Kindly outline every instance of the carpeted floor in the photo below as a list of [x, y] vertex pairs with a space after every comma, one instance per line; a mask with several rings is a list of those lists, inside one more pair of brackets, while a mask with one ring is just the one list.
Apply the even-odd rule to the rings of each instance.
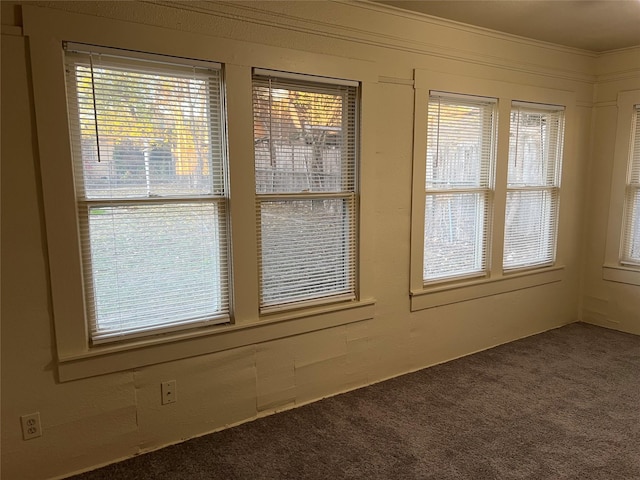
[[640, 337], [583, 324], [574, 324], [397, 378], [147, 454], [72, 478], [76, 480], [164, 479], [470, 479], [550, 479], [603, 480], [640, 479]]

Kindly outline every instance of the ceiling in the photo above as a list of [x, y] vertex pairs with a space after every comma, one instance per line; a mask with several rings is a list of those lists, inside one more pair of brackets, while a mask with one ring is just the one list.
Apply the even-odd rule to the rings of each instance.
[[381, 1], [377, 2], [402, 9], [456, 21], [529, 38], [596, 52], [600, 52], [640, 45], [640, 0], [468, 0]]

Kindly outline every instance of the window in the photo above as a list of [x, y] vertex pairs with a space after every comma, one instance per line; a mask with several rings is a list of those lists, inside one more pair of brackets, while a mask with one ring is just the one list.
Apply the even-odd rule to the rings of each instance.
[[66, 49], [66, 80], [83, 269], [86, 313], [90, 339], [95, 344], [229, 320], [229, 283], [225, 141], [220, 66], [155, 56], [133, 57], [128, 53], [69, 44]]
[[552, 265], [555, 259], [557, 220], [563, 139], [564, 116], [562, 107], [549, 106], [517, 102], [513, 102], [510, 120], [509, 152], [505, 228], [503, 268], [509, 270], [534, 266]]
[[356, 112], [357, 84], [256, 70], [253, 79], [253, 100], [256, 196], [260, 281], [260, 312], [265, 313], [280, 309], [356, 298], [357, 177]]
[[615, 121], [616, 131], [613, 167], [611, 174], [610, 199], [604, 262], [603, 267], [603, 280], [640, 286], [640, 197], [640, 90], [620, 91], [617, 96]]
[[[35, 114], [42, 186], [58, 378], [62, 382], [233, 349], [371, 319], [376, 311], [372, 287], [373, 215], [360, 215], [360, 202], [373, 198], [375, 187], [360, 188], [357, 177], [373, 178], [374, 166], [355, 163], [361, 148], [364, 157], [375, 157], [375, 128], [359, 124], [359, 104], [374, 104], [378, 71], [376, 63], [255, 44], [249, 53], [244, 42], [150, 26], [140, 36], [140, 24], [27, 6], [23, 10], [25, 36], [29, 37]], [[252, 87], [254, 77], [282, 83], [269, 94], [274, 114], [283, 93], [299, 99], [291, 112], [264, 124], [264, 112], [254, 119]], [[302, 65], [306, 72], [275, 73], [278, 67]], [[254, 70], [250, 65], [257, 58], [269, 71]], [[273, 138], [256, 125], [271, 125]]]
[[[414, 71], [414, 122], [410, 290], [412, 311], [420, 310], [557, 282], [564, 278], [563, 262], [571, 243], [556, 245], [557, 231], [571, 233], [571, 224], [561, 225], [557, 222], [562, 208], [559, 202], [565, 120], [574, 118], [575, 93], [494, 80], [468, 77], [420, 69]], [[568, 147], [569, 169], [573, 158], [570, 141]], [[568, 122], [568, 134], [571, 139], [573, 122]], [[571, 190], [574, 185], [570, 178], [566, 188]]]
[[634, 107], [631, 130], [631, 144], [629, 154], [629, 163], [625, 196], [625, 204], [623, 222], [623, 233], [621, 259], [621, 263], [636, 266], [640, 266], [640, 105], [635, 105]]
[[429, 98], [427, 128], [423, 278], [425, 282], [463, 276], [484, 275], [487, 271], [489, 223], [491, 212], [493, 169], [495, 160], [496, 112], [497, 103], [495, 99], [432, 92]]

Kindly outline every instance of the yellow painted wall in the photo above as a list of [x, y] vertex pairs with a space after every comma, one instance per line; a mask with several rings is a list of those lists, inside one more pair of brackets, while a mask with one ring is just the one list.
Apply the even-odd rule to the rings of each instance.
[[[628, 113], [619, 111], [618, 98], [621, 93], [637, 91], [636, 98], [640, 98], [640, 47], [613, 52], [598, 59], [596, 66], [597, 82], [594, 97], [594, 117], [592, 130], [587, 195], [585, 199], [585, 247], [581, 312], [583, 321], [640, 335], [640, 285], [604, 280], [603, 264], [607, 263], [607, 248], [611, 252], [609, 256], [613, 257], [617, 251], [617, 227], [613, 232], [610, 223], [612, 194], [619, 193], [611, 190], [624, 188], [617, 184], [626, 174], [625, 166], [614, 170], [614, 160], [619, 122], [623, 120], [620, 116]], [[611, 243], [612, 237], [616, 240], [614, 245], [607, 245], [607, 239]]]
[[[640, 68], [637, 49], [623, 55], [600, 56], [388, 11], [374, 5], [337, 2], [285, 2], [247, 3], [191, 2], [156, 5], [127, 2], [36, 2], [52, 11], [64, 10], [238, 41], [238, 51], [257, 59], [266, 46], [280, 47], [282, 69], [293, 68], [286, 54], [290, 49], [375, 63], [378, 79], [363, 119], [375, 133], [368, 161], [370, 201], [362, 204], [362, 215], [372, 220], [370, 229], [371, 289], [376, 301], [373, 319], [198, 356], [66, 382], [58, 381], [41, 179], [28, 44], [23, 35], [20, 6], [2, 2], [2, 477], [8, 480], [46, 479], [67, 475], [268, 414], [504, 343], [580, 319], [580, 307], [584, 304], [586, 321], [595, 321], [589, 302], [604, 301], [609, 326], [640, 333], [639, 287], [601, 281], [603, 232], [607, 225], [611, 149], [615, 132], [613, 107], [608, 103], [619, 89], [638, 88]], [[563, 218], [559, 245], [565, 268], [560, 282], [412, 312], [409, 298], [414, 69], [427, 69], [483, 80], [495, 80], [574, 92], [577, 109], [573, 155], [566, 159], [562, 189]], [[36, 411], [41, 413], [43, 436], [23, 442], [19, 416]], [[160, 406], [159, 382], [170, 378], [178, 380], [178, 403]], [[595, 84], [605, 78], [606, 88]]]

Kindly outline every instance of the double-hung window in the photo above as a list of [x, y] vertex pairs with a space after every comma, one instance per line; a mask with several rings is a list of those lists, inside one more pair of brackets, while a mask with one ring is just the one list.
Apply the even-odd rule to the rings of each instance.
[[504, 271], [525, 268], [552, 265], [555, 259], [556, 247], [556, 240], [564, 124], [564, 107], [518, 102], [513, 102], [510, 117], [510, 130], [503, 263]]
[[628, 167], [625, 198], [625, 206], [623, 220], [623, 227], [621, 259], [621, 263], [634, 266], [640, 266], [640, 105], [634, 105], [631, 133], [631, 145], [629, 153]]
[[258, 254], [260, 277], [260, 309], [262, 313], [313, 304], [356, 299], [357, 189], [357, 143], [356, 132], [358, 87], [357, 83], [259, 70], [255, 70], [253, 78], [253, 97]]
[[[281, 49], [261, 44], [258, 49], [270, 70], [256, 70], [243, 42], [146, 26], [142, 35], [139, 24], [25, 6], [23, 28], [30, 41], [31, 75], [43, 200], [57, 363], [60, 382], [205, 355], [370, 319], [375, 315], [371, 270], [373, 215], [360, 216], [360, 202], [373, 194], [375, 187], [360, 186], [359, 149], [373, 158], [375, 128], [364, 126], [360, 143], [360, 103], [369, 104], [379, 78], [377, 68], [372, 62], [287, 49], [284, 62]], [[297, 73], [277, 71], [293, 64], [304, 66]], [[365, 179], [375, 173], [364, 165]]]
[[459, 277], [484, 275], [488, 267], [488, 240], [491, 216], [491, 207], [496, 145], [497, 101], [489, 98], [431, 92], [428, 106], [425, 198], [423, 280], [427, 282]]
[[[565, 251], [556, 247], [558, 225], [561, 167], [563, 152], [565, 115], [570, 119], [573, 114], [573, 95], [567, 92], [547, 90], [491, 80], [475, 80], [428, 70], [415, 70], [415, 90], [411, 252], [411, 310], [415, 311], [560, 281], [563, 276], [563, 266], [556, 261], [556, 249], [561, 262]], [[526, 98], [527, 103], [515, 99]]]
[[66, 48], [66, 82], [73, 157], [77, 215], [80, 231], [86, 312], [90, 339], [92, 344], [229, 321], [229, 285], [225, 132], [221, 66], [216, 64], [68, 44]]

